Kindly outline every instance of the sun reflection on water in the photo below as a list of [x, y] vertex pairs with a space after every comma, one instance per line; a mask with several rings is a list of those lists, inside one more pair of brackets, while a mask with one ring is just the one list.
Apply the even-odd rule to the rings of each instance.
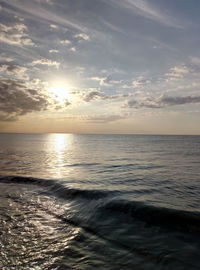
[[65, 134], [53, 134], [54, 148], [55, 152], [59, 153], [65, 150], [69, 144], [70, 136], [71, 135]]
[[70, 145], [72, 140], [72, 135], [70, 134], [50, 134], [50, 138], [52, 154], [51, 161], [51, 167], [53, 170], [54, 175], [55, 175], [60, 178], [62, 178], [63, 174], [63, 168], [65, 167], [68, 153], [67, 148], [69, 148]]

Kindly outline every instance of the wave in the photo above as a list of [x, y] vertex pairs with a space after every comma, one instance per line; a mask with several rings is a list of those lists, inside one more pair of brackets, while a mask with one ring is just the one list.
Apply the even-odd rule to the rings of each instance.
[[67, 164], [63, 166], [66, 167], [80, 167], [78, 166], [82, 167], [87, 166], [85, 167], [90, 166], [96, 166], [101, 164], [99, 163], [73, 163], [71, 164]]
[[130, 218], [130, 217], [134, 220], [138, 220], [142, 221], [151, 226], [158, 226], [163, 228], [172, 229], [176, 229], [181, 231], [196, 232], [200, 232], [200, 212], [192, 212], [181, 210], [167, 208], [146, 204], [143, 202], [138, 201], [118, 200], [120, 199], [108, 202], [103, 206], [101, 211], [105, 212], [116, 213], [117, 216], [122, 215]]
[[[120, 199], [120, 192], [115, 191], [82, 189], [68, 187], [61, 183], [61, 181], [28, 177], [14, 176], [0, 176], [0, 183], [25, 184], [41, 186], [47, 188], [43, 191], [48, 193], [46, 194], [52, 195], [65, 200], [72, 200], [79, 203], [80, 211], [85, 208], [91, 208], [91, 212], [95, 212], [95, 221], [107, 219], [115, 219], [130, 223], [142, 222], [147, 226], [157, 226], [163, 229], [190, 232], [200, 232], [200, 213], [161, 207], [149, 204], [139, 201], [132, 201]], [[93, 200], [97, 201], [94, 208]], [[80, 199], [85, 201], [80, 201]]]
[[104, 198], [114, 193], [111, 191], [100, 190], [80, 189], [76, 188], [72, 188], [61, 183], [63, 181], [58, 181], [54, 180], [35, 178], [31, 177], [13, 176], [1, 176], [0, 179], [0, 183], [9, 183], [22, 184], [26, 184], [42, 186], [48, 188], [48, 191], [57, 196], [63, 199], [75, 198], [75, 197], [79, 198], [83, 198], [89, 200], [96, 200], [102, 198]]
[[107, 165], [106, 165], [102, 167], [110, 169], [115, 168], [128, 168], [128, 167], [140, 169], [147, 170], [156, 169], [163, 168], [166, 166], [160, 165], [156, 165], [152, 164], [148, 165], [144, 165], [135, 163], [129, 163], [125, 164], [121, 164]]

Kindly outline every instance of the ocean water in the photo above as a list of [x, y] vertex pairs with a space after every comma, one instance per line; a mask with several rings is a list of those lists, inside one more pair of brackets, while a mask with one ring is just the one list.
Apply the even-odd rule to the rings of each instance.
[[150, 269], [155, 270], [200, 269], [200, 136], [94, 135], [48, 134], [0, 134], [0, 270], [26, 270], [30, 269], [39, 270], [47, 269], [56, 270], [83, 270], [102, 269], [115, 270]]

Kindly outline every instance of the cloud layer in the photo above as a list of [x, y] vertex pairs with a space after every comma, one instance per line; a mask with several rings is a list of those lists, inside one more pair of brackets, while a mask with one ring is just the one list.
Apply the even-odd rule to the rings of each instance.
[[162, 108], [170, 106], [174, 106], [183, 105], [189, 104], [200, 103], [200, 96], [169, 96], [163, 95], [165, 96], [157, 97], [159, 98], [145, 97], [143, 98], [138, 100], [132, 99], [126, 102], [125, 107], [132, 108], [137, 108], [135, 109], [142, 108]]
[[23, 46], [29, 46], [34, 45], [34, 43], [29, 37], [27, 33], [28, 29], [26, 25], [22, 24], [16, 24], [9, 26], [8, 26], [4, 24], [0, 24], [0, 42], [6, 43], [10, 45]]
[[43, 110], [47, 110], [50, 103], [47, 96], [39, 91], [27, 87], [27, 86], [24, 82], [20, 82], [12, 79], [1, 78], [0, 83], [0, 119], [8, 121], [9, 120], [15, 120], [20, 116], [27, 114], [27, 113], [43, 111]]

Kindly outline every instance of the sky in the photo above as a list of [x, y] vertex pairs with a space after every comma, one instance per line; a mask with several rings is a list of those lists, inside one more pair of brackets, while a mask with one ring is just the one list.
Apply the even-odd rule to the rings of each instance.
[[151, 134], [200, 134], [200, 29], [200, 1], [196, 0], [45, 0], [0, 0], [0, 132], [43, 133], [53, 132], [58, 133], [106, 133]]

